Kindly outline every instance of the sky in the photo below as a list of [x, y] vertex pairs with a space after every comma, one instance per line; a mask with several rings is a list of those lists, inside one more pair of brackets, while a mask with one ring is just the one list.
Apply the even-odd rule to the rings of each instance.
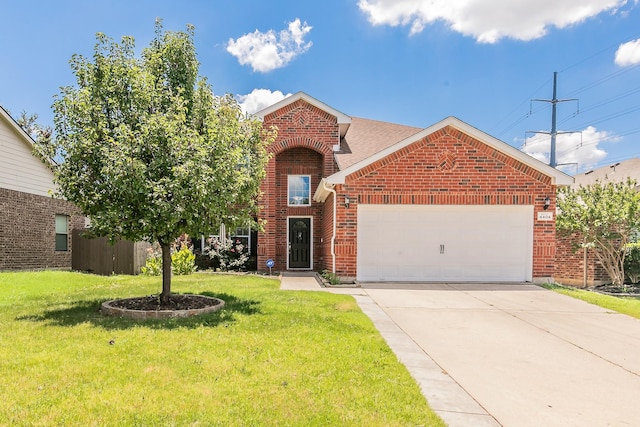
[[180, 0], [113, 0], [109, 1], [73, 0], [23, 2], [0, 0], [0, 104], [16, 118], [22, 111], [38, 115], [41, 125], [53, 125], [52, 102], [61, 87], [75, 83], [69, 62], [73, 53], [91, 57], [98, 31], [118, 41], [124, 36], [134, 36], [138, 52], [153, 40], [155, 19], [161, 18], [166, 31], [183, 31], [188, 24], [195, 25], [195, 40], [201, 75], [207, 78], [217, 95], [232, 93], [250, 114], [291, 94], [301, 91], [350, 116], [425, 128], [451, 115], [547, 163], [549, 158], [552, 102], [553, 91], [553, 74], [557, 72], [557, 99], [566, 101], [557, 103], [557, 161], [565, 172], [573, 174], [640, 156], [640, 0], [306, 0]]

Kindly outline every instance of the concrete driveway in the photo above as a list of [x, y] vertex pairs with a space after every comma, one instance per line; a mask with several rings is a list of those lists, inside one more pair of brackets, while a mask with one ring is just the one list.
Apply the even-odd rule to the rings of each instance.
[[[432, 407], [451, 425], [558, 426], [640, 426], [640, 321], [532, 285], [522, 284], [483, 285], [479, 284], [363, 284], [363, 288], [350, 291], [363, 309], [374, 321], [394, 350], [419, 382]], [[443, 382], [443, 377], [449, 377], [461, 390], [456, 391]], [[435, 362], [441, 376], [434, 375], [428, 364]], [[428, 360], [415, 361], [421, 350]], [[436, 390], [436, 396], [429, 396], [430, 389]]]

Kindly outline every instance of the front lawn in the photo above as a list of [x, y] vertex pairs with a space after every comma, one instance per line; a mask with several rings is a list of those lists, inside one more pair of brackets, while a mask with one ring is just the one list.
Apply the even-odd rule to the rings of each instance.
[[162, 321], [136, 321], [103, 317], [98, 310], [104, 300], [154, 294], [161, 290], [160, 278], [120, 276], [104, 277], [68, 272], [0, 273], [0, 425], [27, 426], [71, 425], [76, 426], [163, 426], [167, 425], [232, 426], [404, 426], [445, 425], [428, 406], [420, 390], [351, 297], [320, 292], [279, 291], [277, 280], [262, 277], [201, 274], [173, 278], [173, 292], [204, 294], [226, 300], [225, 310], [200, 317]]
[[558, 285], [545, 285], [544, 287], [551, 289], [559, 293], [573, 297], [590, 303], [608, 309], [640, 319], [640, 298], [636, 297], [619, 297], [606, 295], [596, 292]]

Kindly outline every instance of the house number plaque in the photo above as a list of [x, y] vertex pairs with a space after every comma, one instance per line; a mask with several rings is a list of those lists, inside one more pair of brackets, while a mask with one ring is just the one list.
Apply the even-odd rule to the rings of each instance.
[[537, 215], [537, 220], [540, 221], [552, 221], [553, 219], [553, 213], [551, 212], [538, 212]]

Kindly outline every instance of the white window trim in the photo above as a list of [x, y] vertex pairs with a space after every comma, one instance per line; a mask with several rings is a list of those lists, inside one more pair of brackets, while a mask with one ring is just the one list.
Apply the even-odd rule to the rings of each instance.
[[[287, 206], [292, 207], [307, 207], [311, 206], [311, 196], [312, 198], [311, 189], [311, 175], [297, 174], [291, 174], [287, 176]], [[309, 200], [307, 204], [290, 204], [290, 177], [307, 177], [309, 182], [308, 191], [308, 200]]]
[[218, 234], [210, 234], [206, 239], [204, 235], [201, 236], [201, 243], [203, 248], [207, 246], [208, 240], [212, 238], [216, 238], [223, 243], [226, 242], [227, 239], [237, 237], [242, 237], [247, 238], [248, 242], [247, 250], [251, 251], [250, 250], [252, 241], [251, 237], [251, 233], [252, 229], [248, 226], [242, 227], [236, 227], [235, 231], [237, 232], [240, 229], [245, 229], [249, 234], [229, 234], [226, 229], [226, 224], [221, 224], [218, 231]]
[[[55, 214], [55, 243], [54, 241], [55, 248], [55, 252], [69, 252], [69, 215], [63, 214]], [[57, 235], [64, 235], [66, 239], [66, 244], [64, 250], [57, 248]], [[63, 233], [58, 231], [58, 218], [64, 218], [65, 222], [65, 232]]]

